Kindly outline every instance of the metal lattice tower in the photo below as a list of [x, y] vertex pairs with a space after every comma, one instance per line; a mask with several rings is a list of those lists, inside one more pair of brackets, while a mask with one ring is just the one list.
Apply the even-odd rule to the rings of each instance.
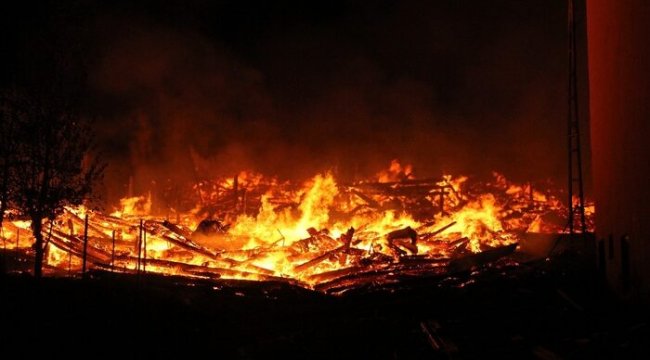
[[[582, 166], [580, 136], [579, 115], [578, 111], [579, 107], [577, 73], [576, 59], [577, 55], [576, 46], [576, 30], [574, 0], [568, 0], [568, 42], [569, 64], [568, 107], [568, 212], [568, 225], [571, 236], [576, 232], [575, 225], [576, 218], [578, 218], [580, 226], [580, 232], [584, 234], [586, 230], [584, 207], [584, 199]], [[574, 195], [577, 189], [578, 204], [574, 204]]]

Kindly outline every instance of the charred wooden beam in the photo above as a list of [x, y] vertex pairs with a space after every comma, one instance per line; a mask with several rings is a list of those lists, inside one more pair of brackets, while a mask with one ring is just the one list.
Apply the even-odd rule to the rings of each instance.
[[[51, 243], [61, 250], [71, 253], [79, 258], [83, 258], [83, 241], [74, 237], [59, 231], [57, 229], [53, 229]], [[92, 247], [87, 247], [87, 260], [93, 263], [106, 263], [110, 257], [102, 252], [102, 251]]]
[[[176, 269], [176, 271], [183, 273], [187, 275], [215, 277], [217, 278], [226, 276], [236, 278], [257, 280], [266, 281], [278, 281], [307, 286], [298, 281], [290, 279], [259, 273], [235, 269], [214, 267], [199, 265], [193, 265], [169, 260], [157, 259], [149, 259], [149, 265], [152, 266], [164, 267], [170, 269]], [[125, 257], [121, 257], [118, 259], [125, 261], [136, 261], [137, 259], [130, 256]]]
[[353, 266], [345, 268], [330, 271], [314, 274], [308, 277], [309, 281], [314, 281], [320, 283], [324, 281], [328, 281], [358, 272], [363, 270], [367, 267], [359, 266]]
[[350, 247], [355, 230], [353, 227], [350, 227], [345, 234], [343, 234], [338, 238], [345, 244], [343, 245], [347, 248], [345, 249], [350, 249]]
[[[104, 233], [103, 229], [100, 228], [96, 226], [91, 223], [86, 224], [86, 222], [85, 218], [82, 218], [76, 214], [70, 211], [66, 211], [66, 213], [74, 219], [85, 227], [87, 226], [89, 229], [103, 237], [108, 238], [108, 236]], [[86, 214], [86, 217], [88, 217], [88, 214]], [[95, 214], [92, 215], [95, 216]]]
[[446, 225], [441, 228], [434, 231], [430, 233], [423, 234], [419, 237], [422, 239], [428, 239], [433, 237], [456, 225], [457, 222], [456, 221], [452, 221], [452, 222], [447, 225]]
[[182, 228], [177, 225], [165, 220], [160, 224], [164, 227], [174, 233], [189, 239], [190, 237], [191, 239], [191, 232], [186, 230]]
[[355, 189], [352, 189], [351, 192], [366, 202], [367, 205], [376, 209], [378, 209], [382, 206], [379, 203], [370, 197]]
[[[417, 254], [418, 250], [417, 245], [417, 232], [409, 226], [408, 227], [390, 232], [386, 236], [389, 246], [394, 250], [403, 255], [404, 251], [398, 248], [402, 246], [409, 250], [413, 254]], [[406, 242], [396, 243], [396, 241], [401, 239], [410, 239], [410, 243]]]
[[84, 275], [85, 277], [86, 269], [87, 254], [88, 240], [88, 214], [86, 214], [85, 219], [84, 226], [83, 243], [83, 247], [82, 268], [82, 275]]
[[165, 234], [160, 236], [165, 240], [171, 243], [184, 249], [213, 259], [217, 257], [218, 253], [214, 253], [206, 249], [200, 247], [192, 243], [186, 242], [182, 240], [176, 239], [171, 236]]
[[337, 253], [346, 249], [345, 244], [335, 249], [328, 251], [323, 254], [312, 259], [302, 264], [295, 266], [293, 270], [300, 272], [304, 270], [314, 266], [324, 261]]
[[475, 267], [482, 266], [500, 259], [501, 258], [511, 254], [515, 251], [518, 244], [512, 244], [505, 246], [499, 247], [463, 257], [461, 258], [453, 259], [449, 264], [447, 269], [451, 272], [457, 272], [468, 271]]
[[314, 286], [315, 290], [327, 293], [340, 293], [353, 288], [359, 288], [367, 285], [371, 285], [375, 287], [390, 284], [397, 284], [403, 281], [416, 279], [431, 278], [439, 278], [447, 272], [443, 262], [439, 264], [431, 264], [431, 266], [422, 266], [422, 264], [380, 264], [368, 267], [360, 271], [341, 276], [328, 281], [322, 282]]
[[445, 264], [449, 262], [449, 259], [445, 258], [431, 258], [426, 255], [412, 255], [408, 256], [404, 256], [399, 259], [399, 262], [403, 264], [419, 264], [423, 265], [438, 264]]

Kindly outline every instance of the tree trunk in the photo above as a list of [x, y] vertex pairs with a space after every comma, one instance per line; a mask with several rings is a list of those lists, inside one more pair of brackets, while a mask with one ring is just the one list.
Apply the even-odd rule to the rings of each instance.
[[44, 256], [43, 242], [42, 227], [42, 218], [32, 217], [32, 231], [35, 239], [34, 248], [35, 252], [34, 275], [37, 279], [42, 277], [42, 267]]

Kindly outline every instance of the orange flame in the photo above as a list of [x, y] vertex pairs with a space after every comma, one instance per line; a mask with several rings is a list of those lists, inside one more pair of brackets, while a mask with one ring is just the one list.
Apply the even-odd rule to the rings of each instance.
[[[410, 165], [403, 166], [395, 159], [388, 169], [377, 174], [377, 183], [339, 184], [331, 173], [318, 174], [297, 188], [252, 172], [241, 172], [237, 176], [215, 182], [211, 185], [197, 184], [204, 202], [193, 210], [180, 215], [174, 224], [152, 212], [152, 194], [122, 199], [119, 208], [110, 215], [79, 208], [69, 208], [54, 222], [47, 262], [53, 268], [78, 270], [79, 266], [79, 244], [82, 239], [83, 217], [89, 215], [89, 258], [93, 265], [127, 271], [137, 270], [137, 255], [146, 253], [147, 271], [198, 276], [214, 273], [226, 278], [260, 279], [279, 278], [293, 279], [308, 286], [317, 284], [328, 273], [400, 261], [406, 255], [432, 259], [446, 259], [461, 251], [481, 252], [486, 249], [518, 242], [518, 232], [553, 230], [550, 214], [563, 214], [562, 202], [548, 190], [509, 182], [502, 174], [494, 173], [495, 183], [483, 184], [478, 194], [467, 176], [444, 175], [439, 181], [418, 183]], [[27, 248], [33, 240], [28, 240], [29, 221], [9, 221], [2, 234], [4, 244], [10, 244], [18, 231], [26, 237], [21, 246]], [[217, 211], [206, 217], [205, 202], [230, 204], [231, 210], [221, 217]], [[258, 194], [256, 212], [242, 210], [243, 196]], [[428, 214], [415, 217], [411, 210], [414, 206]], [[588, 218], [593, 218], [593, 205], [585, 208]], [[410, 195], [415, 188], [419, 195]]]

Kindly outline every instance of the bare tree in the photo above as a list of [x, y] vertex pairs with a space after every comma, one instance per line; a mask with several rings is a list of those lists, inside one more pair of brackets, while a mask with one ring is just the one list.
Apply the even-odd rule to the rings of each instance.
[[43, 229], [43, 221], [47, 219], [54, 220], [62, 211], [65, 205], [79, 205], [90, 196], [93, 184], [103, 175], [104, 166], [97, 158], [92, 156], [93, 140], [90, 126], [63, 97], [50, 92], [47, 96], [41, 95], [21, 96], [13, 103], [16, 125], [16, 157], [13, 180], [9, 184], [10, 203], [23, 215], [28, 216], [31, 220], [31, 227], [35, 240], [35, 260], [34, 275], [41, 278], [44, 252]]
[[2, 229], [5, 216], [9, 206], [10, 196], [10, 185], [14, 179], [16, 162], [17, 132], [17, 125], [15, 109], [13, 105], [13, 99], [12, 92], [5, 91], [0, 94], [0, 230]]

